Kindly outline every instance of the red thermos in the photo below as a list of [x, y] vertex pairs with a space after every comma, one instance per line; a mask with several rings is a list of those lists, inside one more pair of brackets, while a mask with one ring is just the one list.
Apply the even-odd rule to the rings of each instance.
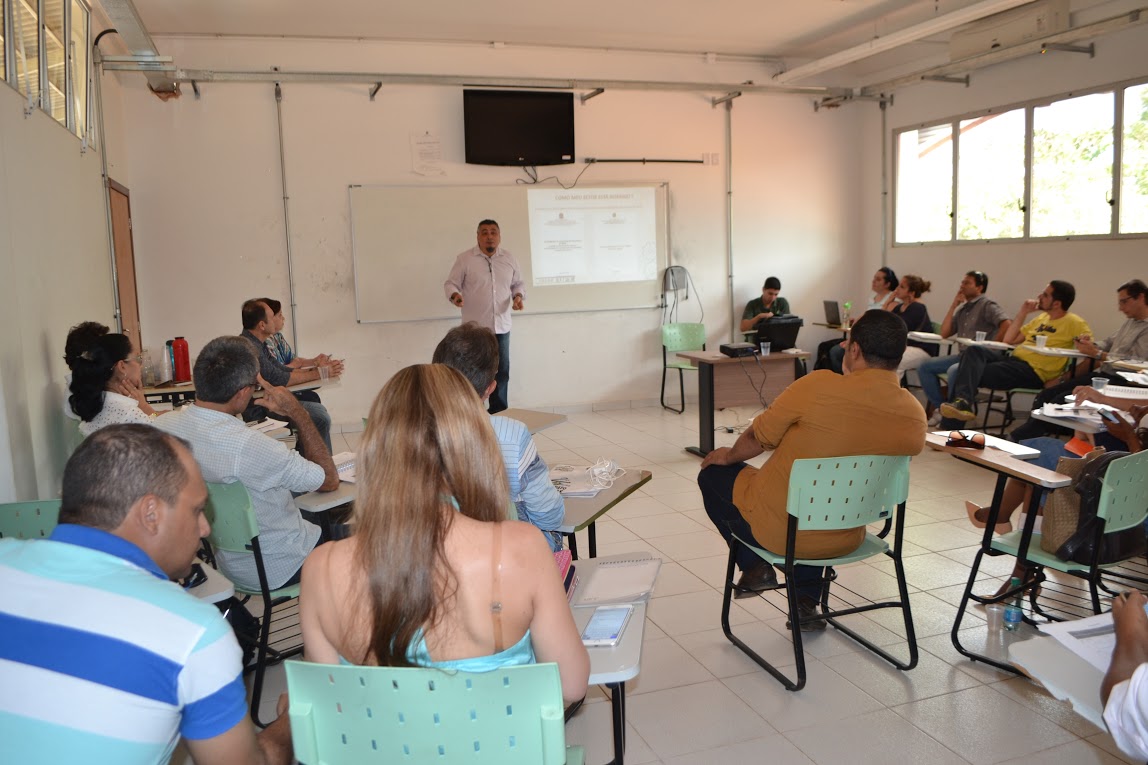
[[174, 382], [187, 382], [191, 380], [191, 371], [189, 359], [189, 351], [188, 344], [183, 337], [176, 337], [172, 343], [173, 354], [174, 358]]

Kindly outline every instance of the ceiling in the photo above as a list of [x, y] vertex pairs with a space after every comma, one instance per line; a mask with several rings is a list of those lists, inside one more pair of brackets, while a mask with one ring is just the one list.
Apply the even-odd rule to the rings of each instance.
[[[439, 41], [676, 52], [779, 59], [778, 70], [816, 59], [974, 4], [979, 0], [675, 0], [580, 0], [576, 3], [528, 2], [521, 0], [425, 0], [421, 2], [382, 2], [371, 0], [133, 0], [146, 28], [153, 36], [176, 35], [242, 36]], [[857, 77], [911, 62], [945, 59], [947, 32], [852, 65], [848, 75]], [[1073, 12], [1123, 4], [1122, 0], [1072, 0]]]

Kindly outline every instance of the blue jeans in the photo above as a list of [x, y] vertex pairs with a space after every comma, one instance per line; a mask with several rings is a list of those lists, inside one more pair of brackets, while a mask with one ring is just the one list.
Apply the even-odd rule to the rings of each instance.
[[314, 424], [320, 436], [326, 445], [329, 452], [332, 448], [330, 435], [331, 425], [331, 417], [323, 404], [311, 401], [301, 400], [300, 404], [304, 410], [306, 410]]
[[496, 377], [496, 388], [489, 398], [488, 407], [489, 414], [495, 414], [508, 408], [508, 387], [510, 363], [510, 332], [495, 335], [498, 341], [499, 361]]
[[939, 406], [944, 400], [941, 395], [939, 375], [948, 373], [950, 379], [955, 375], [960, 355], [952, 355], [930, 359], [920, 364], [917, 369], [921, 387], [927, 401], [935, 407]]
[[[737, 476], [747, 465], [743, 462], [732, 465], [712, 465], [702, 470], [697, 479], [707, 514], [728, 545], [733, 545], [733, 534], [740, 539], [759, 548], [764, 548], [754, 537], [750, 526], [732, 500], [734, 484]], [[795, 565], [794, 570], [795, 589], [799, 595], [817, 601], [821, 600], [821, 578], [824, 572], [824, 567]], [[736, 563], [743, 573], [764, 561], [742, 544], [736, 556]], [[783, 555], [784, 551], [771, 551]]]

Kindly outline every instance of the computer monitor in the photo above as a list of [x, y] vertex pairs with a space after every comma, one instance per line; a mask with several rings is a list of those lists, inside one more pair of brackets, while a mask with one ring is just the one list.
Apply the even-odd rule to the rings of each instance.
[[796, 316], [782, 316], [769, 319], [759, 324], [757, 331], [757, 342], [771, 342], [771, 353], [787, 350], [796, 347], [796, 341], [799, 330], [803, 325], [803, 320]]

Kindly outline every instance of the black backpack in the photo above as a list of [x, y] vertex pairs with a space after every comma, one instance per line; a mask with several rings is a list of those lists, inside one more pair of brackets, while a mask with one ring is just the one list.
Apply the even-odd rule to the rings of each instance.
[[[1103, 479], [1110, 463], [1117, 459], [1128, 456], [1128, 452], [1112, 451], [1099, 456], [1084, 467], [1074, 487], [1080, 498], [1080, 511], [1077, 530], [1056, 552], [1056, 556], [1062, 560], [1091, 565], [1099, 527], [1102, 523], [1097, 514]], [[1098, 564], [1109, 564], [1144, 554], [1148, 548], [1148, 539], [1144, 526], [1141, 524], [1121, 531], [1106, 533], [1101, 537]]]

